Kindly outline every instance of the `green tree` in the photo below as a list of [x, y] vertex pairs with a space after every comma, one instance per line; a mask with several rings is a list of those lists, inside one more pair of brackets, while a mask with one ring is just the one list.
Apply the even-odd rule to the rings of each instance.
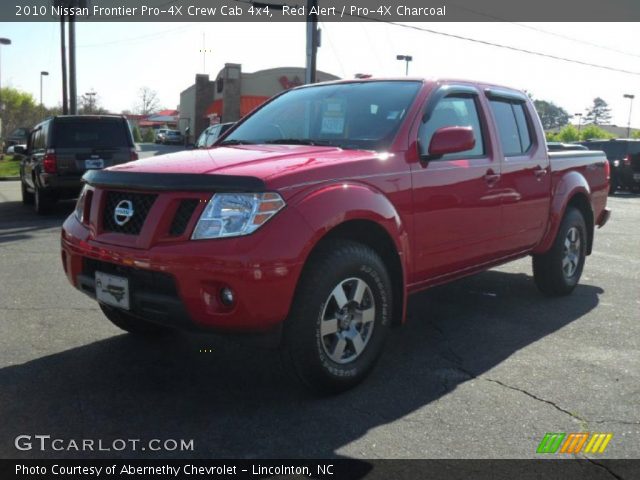
[[153, 143], [155, 140], [155, 133], [153, 129], [152, 128], [148, 128], [144, 133], [142, 136], [142, 141], [146, 143]]
[[542, 123], [544, 129], [547, 130], [564, 126], [568, 124], [570, 116], [567, 111], [551, 102], [543, 100], [534, 100], [533, 103]]
[[136, 125], [134, 125], [132, 129], [132, 133], [133, 137], [135, 143], [139, 143], [142, 142], [142, 135], [141, 135], [139, 127]]
[[598, 97], [593, 100], [593, 106], [587, 109], [587, 113], [585, 117], [586, 123], [591, 123], [595, 125], [605, 125], [610, 123], [611, 119], [611, 109], [608, 105], [606, 101], [599, 97]]
[[0, 92], [0, 100], [1, 104], [0, 115], [2, 129], [1, 134], [3, 139], [15, 129], [21, 127], [31, 128], [46, 116], [46, 113], [42, 111], [31, 94], [9, 87], [3, 87]]
[[633, 132], [631, 137], [635, 139], [640, 139], [640, 130], [637, 130]]
[[567, 125], [561, 129], [558, 133], [557, 137], [559, 141], [567, 143], [574, 142], [580, 140], [580, 134], [575, 126], [571, 125]]
[[581, 140], [598, 139], [610, 139], [616, 137], [596, 125], [588, 125], [581, 129], [580, 136]]
[[558, 137], [558, 133], [556, 132], [552, 132], [549, 131], [545, 132], [545, 135], [547, 142], [556, 142], [560, 141]]

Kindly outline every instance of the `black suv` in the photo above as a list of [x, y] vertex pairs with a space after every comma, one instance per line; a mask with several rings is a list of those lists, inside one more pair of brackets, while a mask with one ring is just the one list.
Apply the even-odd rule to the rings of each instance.
[[640, 189], [640, 140], [628, 139], [613, 139], [611, 140], [591, 140], [580, 143], [590, 150], [599, 150], [604, 151], [611, 166], [611, 181], [610, 193], [614, 193], [617, 188], [636, 190]]
[[119, 116], [102, 115], [100, 116], [58, 116], [49, 118], [39, 124], [31, 131], [25, 151], [15, 151], [23, 154], [20, 170], [23, 203], [35, 205], [36, 213], [45, 214], [58, 199], [71, 198], [77, 196], [81, 189], [81, 177], [88, 169], [100, 169], [138, 159], [129, 125], [125, 117]]

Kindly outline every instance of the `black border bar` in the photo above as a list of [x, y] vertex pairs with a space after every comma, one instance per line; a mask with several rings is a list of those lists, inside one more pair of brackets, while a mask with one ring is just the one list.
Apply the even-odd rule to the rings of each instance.
[[[16, 479], [55, 479], [59, 480], [94, 479], [194, 479], [236, 479], [240, 480], [269, 478], [278, 479], [357, 480], [361, 479], [380, 480], [517, 480], [561, 479], [565, 480], [618, 479], [634, 479], [640, 471], [640, 460], [622, 460], [596, 459], [567, 456], [561, 459], [499, 460], [365, 460], [350, 459], [284, 460], [265, 459], [239, 460], [235, 459], [213, 460], [0, 460], [0, 476], [3, 480]], [[309, 474], [283, 473], [283, 468], [304, 468], [308, 469]], [[77, 468], [74, 474], [54, 474], [54, 469], [70, 469]], [[21, 467], [39, 469], [39, 473], [25, 474]], [[136, 469], [145, 467], [153, 469], [144, 473]], [[95, 474], [100, 467], [100, 475]]]

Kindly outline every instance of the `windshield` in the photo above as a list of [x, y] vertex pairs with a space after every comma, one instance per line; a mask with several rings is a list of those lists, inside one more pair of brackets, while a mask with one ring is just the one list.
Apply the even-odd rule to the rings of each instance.
[[231, 144], [296, 144], [329, 145], [347, 148], [378, 150], [386, 149], [392, 141], [411, 104], [421, 85], [418, 81], [380, 81], [323, 85], [293, 90], [282, 95], [263, 107], [237, 127], [220, 145]]

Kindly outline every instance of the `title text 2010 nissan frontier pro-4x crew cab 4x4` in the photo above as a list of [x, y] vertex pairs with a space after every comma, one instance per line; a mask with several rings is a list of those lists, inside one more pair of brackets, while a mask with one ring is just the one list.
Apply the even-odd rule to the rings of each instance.
[[108, 319], [125, 330], [145, 335], [172, 328], [241, 333], [262, 333], [280, 343], [286, 363], [306, 385], [321, 391], [343, 391], [363, 379], [378, 360], [391, 325], [404, 322], [408, 294], [526, 256], [532, 255], [535, 284], [550, 295], [567, 295], [575, 288], [593, 244], [594, 227], [606, 224], [609, 164], [601, 152], [585, 151], [548, 153], [540, 122], [527, 95], [511, 89], [467, 81], [367, 79], [303, 86], [278, 95], [235, 125], [210, 149], [187, 151], [88, 172], [75, 212], [65, 221], [62, 232], [62, 259], [68, 279], [75, 287], [96, 299]]

